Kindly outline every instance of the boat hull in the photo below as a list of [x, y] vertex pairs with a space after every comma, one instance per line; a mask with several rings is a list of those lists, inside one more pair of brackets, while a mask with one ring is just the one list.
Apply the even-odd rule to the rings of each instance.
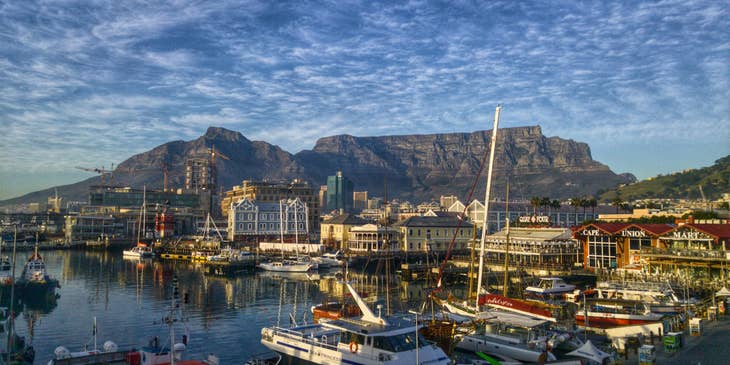
[[511, 344], [506, 341], [501, 341], [485, 336], [473, 335], [475, 336], [465, 336], [461, 341], [456, 344], [457, 349], [473, 352], [481, 352], [505, 356], [516, 360], [528, 362], [539, 362], [552, 361], [556, 360], [555, 356], [548, 351], [535, 348], [531, 350], [527, 345], [519, 344]]
[[[598, 327], [623, 326], [632, 325], [637, 325], [657, 322], [661, 320], [662, 316], [655, 313], [651, 313], [646, 315], [635, 314], [606, 313], [596, 312], [592, 312], [588, 311], [588, 322], [589, 326]], [[585, 325], [585, 315], [579, 311], [575, 316], [576, 323], [583, 325]]]

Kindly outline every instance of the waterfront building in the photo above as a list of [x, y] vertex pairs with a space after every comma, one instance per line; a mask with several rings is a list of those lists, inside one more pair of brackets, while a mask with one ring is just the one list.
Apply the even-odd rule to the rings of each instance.
[[230, 190], [226, 191], [221, 203], [222, 215], [227, 218], [232, 205], [237, 203], [245, 198], [258, 203], [262, 203], [266, 202], [278, 204], [280, 200], [287, 199], [298, 198], [307, 206], [308, 212], [307, 227], [313, 231], [307, 233], [319, 233], [319, 221], [320, 211], [319, 198], [314, 189], [306, 181], [295, 179], [290, 182], [281, 181], [275, 182], [271, 182], [247, 180], [243, 180], [241, 185], [235, 186]]
[[641, 265], [647, 258], [641, 254], [644, 250], [659, 246], [658, 241], [661, 236], [673, 230], [674, 226], [666, 224], [640, 224], [618, 223], [593, 223], [577, 228], [574, 232], [573, 237], [580, 242], [584, 253], [584, 267], [588, 269], [615, 269], [624, 268], [630, 265]]
[[531, 267], [549, 270], [568, 270], [583, 263], [582, 250], [580, 242], [572, 238], [572, 231], [567, 228], [552, 228], [544, 227], [526, 228], [510, 227], [508, 238], [506, 228], [485, 237], [485, 252], [487, 262], [494, 264], [502, 264], [505, 260], [505, 253], [509, 243], [509, 266], [514, 267]]
[[377, 224], [364, 224], [366, 225], [351, 227], [347, 247], [348, 251], [356, 254], [389, 252], [394, 253], [400, 252], [401, 242], [401, 233], [399, 228], [384, 226]]
[[376, 197], [368, 199], [367, 205], [367, 209], [373, 210], [376, 209], [380, 209], [382, 205], [382, 201], [383, 199], [379, 197]]
[[469, 241], [472, 240], [474, 225], [467, 221], [461, 221], [458, 215], [446, 214], [437, 214], [432, 211], [432, 215], [411, 217], [395, 224], [395, 227], [399, 229], [402, 237], [402, 243], [401, 250], [405, 252], [437, 252], [442, 253], [447, 251], [451, 242], [454, 237], [454, 245], [451, 250], [458, 251], [463, 251], [467, 250]]
[[207, 211], [206, 206], [208, 199], [208, 195], [204, 196], [200, 194], [190, 193], [185, 193], [181, 190], [173, 191], [165, 191], [147, 190], [125, 187], [94, 186], [90, 188], [89, 197], [89, 206], [116, 207], [141, 207], [144, 202], [149, 206], [160, 206], [185, 207]]
[[126, 239], [132, 244], [132, 236], [127, 228], [127, 219], [117, 217], [110, 215], [69, 215], [65, 217], [65, 238], [66, 242], [71, 243], [83, 242], [87, 240], [96, 240], [102, 238], [108, 238], [113, 240]]
[[666, 217], [681, 218], [685, 214], [692, 211], [672, 212], [664, 211], [657, 209], [641, 208], [643, 209], [634, 209], [631, 213], [599, 214], [598, 219], [602, 221], [617, 222], [625, 222], [634, 219], [644, 218], [661, 217]]
[[420, 214], [423, 214], [429, 211], [440, 211], [441, 209], [440, 203], [433, 201], [431, 202], [425, 202], [420, 204], [416, 207], [416, 211]]
[[347, 246], [347, 242], [349, 238], [349, 232], [352, 227], [359, 226], [369, 223], [370, 221], [349, 213], [345, 213], [333, 217], [321, 223], [321, 243], [325, 245], [328, 248], [335, 250], [344, 250]]
[[725, 272], [730, 266], [730, 224], [700, 224], [692, 222], [678, 226], [672, 230], [661, 233], [655, 244], [650, 247], [642, 247], [640, 255], [645, 272], [671, 274], [686, 280], [713, 282], [719, 280], [724, 281], [716, 289], [725, 284], [727, 279]]
[[321, 185], [319, 191], [319, 205], [322, 209], [326, 210], [327, 204], [327, 194], [326, 196], [327, 190], [327, 186], [325, 185]]
[[228, 238], [232, 241], [250, 244], [265, 241], [274, 241], [281, 242], [282, 238], [284, 242], [308, 242], [309, 208], [299, 197], [277, 202], [261, 202], [248, 198], [244, 198], [231, 205], [228, 217]]
[[328, 211], [339, 211], [350, 212], [353, 208], [353, 196], [354, 190], [352, 181], [343, 175], [341, 171], [338, 171], [336, 175], [327, 177], [327, 207]]

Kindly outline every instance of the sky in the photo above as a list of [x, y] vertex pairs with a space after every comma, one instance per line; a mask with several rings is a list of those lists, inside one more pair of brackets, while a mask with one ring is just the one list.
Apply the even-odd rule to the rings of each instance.
[[0, 200], [94, 176], [74, 167], [105, 168], [171, 140], [196, 140], [210, 125], [235, 130], [252, 140], [264, 140], [293, 153], [312, 148], [318, 138], [338, 134], [365, 136], [467, 132], [490, 129], [496, 104], [503, 103], [500, 127], [540, 125], [544, 134], [589, 143], [594, 158], [618, 173], [630, 172], [641, 178], [705, 166], [730, 153], [730, 1], [445, 1], [193, 1], [0, 1]]

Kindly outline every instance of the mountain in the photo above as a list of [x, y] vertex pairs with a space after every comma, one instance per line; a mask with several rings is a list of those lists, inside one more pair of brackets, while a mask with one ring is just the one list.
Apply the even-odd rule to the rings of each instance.
[[[480, 131], [465, 133], [363, 137], [344, 135], [325, 137], [318, 140], [313, 149], [291, 154], [274, 145], [261, 141], [251, 141], [238, 132], [211, 126], [203, 136], [191, 141], [173, 141], [136, 155], [119, 164], [113, 175], [113, 184], [118, 185], [159, 189], [163, 186], [163, 170], [168, 169], [168, 186], [179, 187], [184, 186], [185, 162], [191, 158], [209, 158], [212, 147], [219, 153], [215, 161], [220, 184], [226, 190], [246, 179], [261, 180], [274, 180], [300, 178], [308, 181], [315, 187], [325, 184], [326, 177], [340, 171], [354, 183], [356, 191], [368, 190], [370, 196], [383, 196], [385, 188], [389, 197], [399, 197], [417, 202], [436, 199], [441, 195], [455, 195], [465, 199], [479, 169], [480, 162], [488, 151], [491, 131]], [[593, 160], [587, 144], [555, 137], [545, 137], [538, 126], [499, 129], [493, 184], [493, 196], [504, 196], [506, 182], [509, 178], [513, 198], [528, 198], [535, 195], [563, 198], [593, 194], [600, 189], [608, 189], [631, 181], [630, 177], [617, 175], [606, 166]], [[59, 194], [69, 200], [86, 200], [88, 185], [101, 183], [98, 176], [75, 184], [58, 187]], [[4, 205], [43, 200], [54, 192], [52, 188], [0, 203]], [[475, 198], [482, 198], [485, 182], [483, 177], [477, 180]]]
[[703, 193], [708, 200], [716, 200], [724, 193], [730, 192], [730, 154], [715, 161], [714, 165], [697, 169], [693, 169], [666, 175], [662, 175], [608, 191], [600, 195], [601, 200], [610, 201], [618, 196], [625, 201], [630, 201], [638, 199], [653, 198], [696, 199], [701, 199]]

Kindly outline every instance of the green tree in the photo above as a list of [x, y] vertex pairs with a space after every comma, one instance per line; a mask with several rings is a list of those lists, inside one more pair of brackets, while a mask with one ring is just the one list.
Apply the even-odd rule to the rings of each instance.
[[536, 211], [538, 206], [540, 206], [541, 202], [541, 198], [537, 196], [533, 196], [530, 200], [530, 204], [533, 208], [533, 215], [536, 215]]
[[618, 196], [612, 200], [612, 204], [616, 209], [616, 214], [618, 214], [620, 208], [623, 203], [622, 199]]

